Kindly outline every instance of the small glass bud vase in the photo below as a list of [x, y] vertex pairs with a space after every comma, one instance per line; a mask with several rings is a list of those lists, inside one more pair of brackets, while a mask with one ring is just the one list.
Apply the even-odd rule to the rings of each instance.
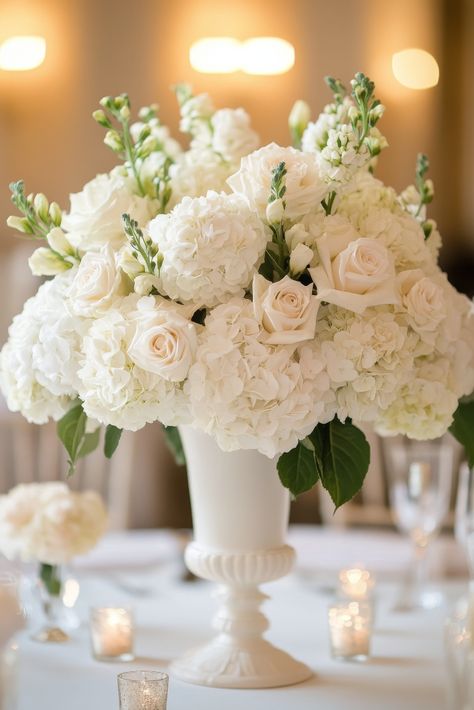
[[32, 635], [33, 640], [45, 643], [61, 643], [69, 640], [69, 637], [64, 628], [67, 624], [68, 611], [64, 604], [63, 598], [64, 588], [62, 572], [60, 566], [40, 563], [37, 584], [37, 588], [39, 591], [41, 607], [44, 619], [43, 626], [36, 632]]

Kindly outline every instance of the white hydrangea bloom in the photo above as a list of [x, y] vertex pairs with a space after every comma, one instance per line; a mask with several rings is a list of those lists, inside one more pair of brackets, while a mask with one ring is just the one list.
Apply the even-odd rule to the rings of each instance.
[[[158, 419], [166, 425], [173, 425], [186, 422], [186, 404], [181, 382], [175, 382], [136, 365], [130, 353], [132, 343], [136, 342], [136, 335], [140, 328], [150, 325], [150, 312], [144, 320], [144, 312], [139, 305], [140, 297], [133, 293], [95, 321], [84, 339], [81, 366], [79, 370], [80, 385], [79, 390], [86, 414], [104, 424], [112, 424], [120, 428], [135, 431]], [[146, 300], [145, 311], [149, 308]]]
[[220, 192], [230, 192], [226, 181], [235, 171], [236, 165], [225, 161], [209, 147], [201, 149], [193, 149], [180, 155], [170, 169], [169, 174], [171, 178], [170, 184], [172, 192], [169, 209], [173, 208], [185, 197], [197, 197], [206, 195], [209, 190]]
[[265, 220], [272, 179], [272, 172], [280, 163], [284, 162], [287, 172], [284, 179], [286, 189], [284, 198], [286, 203], [285, 212], [285, 217], [289, 220], [297, 221], [309, 212], [317, 210], [327, 191], [327, 185], [320, 179], [315, 155], [303, 152], [290, 147], [285, 148], [272, 143], [242, 158], [239, 170], [227, 180], [233, 192], [244, 195], [263, 220]]
[[68, 293], [75, 270], [71, 270], [40, 286], [38, 293], [27, 301], [21, 314], [15, 317], [9, 331], [9, 338], [0, 355], [0, 386], [7, 400], [8, 407], [13, 411], [20, 411], [28, 421], [38, 424], [45, 423], [50, 417], [57, 420], [68, 410], [71, 399], [76, 398], [79, 382], [77, 374], [82, 337], [87, 329], [88, 321], [72, 315], [69, 307]]
[[125, 177], [116, 171], [109, 174], [101, 174], [86, 184], [81, 192], [70, 195], [71, 207], [69, 213], [63, 215], [62, 228], [68, 232], [67, 237], [70, 243], [76, 248], [82, 251], [98, 251], [105, 245], [109, 244], [113, 249], [119, 249], [127, 242], [122, 223], [122, 214], [128, 213], [142, 225], [146, 223], [153, 215], [154, 203], [147, 198], [141, 197], [136, 194], [135, 181], [130, 177]]
[[100, 497], [95, 491], [72, 492], [64, 482], [47, 482], [41, 483], [22, 484], [15, 487], [6, 495], [0, 497], [0, 551], [9, 559], [20, 559], [25, 562], [37, 561], [45, 564], [58, 565], [68, 563], [73, 557], [84, 554], [94, 547], [105, 531], [107, 522], [107, 512]]
[[220, 155], [228, 162], [238, 164], [241, 158], [257, 149], [259, 142], [259, 138], [256, 132], [251, 128], [250, 117], [244, 109], [240, 108], [238, 109], [223, 109], [216, 111], [211, 120], [212, 130], [212, 139], [211, 146], [214, 151]]
[[264, 225], [250, 208], [243, 196], [209, 192], [206, 197], [193, 198], [187, 197], [167, 215], [159, 215], [149, 223], [148, 231], [163, 257], [159, 275], [159, 291], [183, 303], [193, 303], [197, 306], [212, 306], [234, 295], [242, 295], [251, 282], [253, 275], [261, 263], [269, 236]]
[[[270, 458], [294, 447], [300, 439], [308, 435], [319, 421], [326, 421], [334, 414], [327, 402], [331, 401], [330, 383], [323, 362], [317, 360], [315, 352], [308, 358], [310, 347], [301, 346], [301, 351], [305, 353], [305, 365], [300, 364], [299, 351], [291, 347], [276, 347], [261, 342], [259, 324], [255, 318], [252, 304], [249, 300], [235, 298], [214, 309], [206, 319], [206, 327], [200, 336], [195, 365], [191, 367], [185, 389], [190, 398], [194, 425], [212, 435], [223, 450], [256, 449]], [[305, 379], [304, 371], [311, 375]]]

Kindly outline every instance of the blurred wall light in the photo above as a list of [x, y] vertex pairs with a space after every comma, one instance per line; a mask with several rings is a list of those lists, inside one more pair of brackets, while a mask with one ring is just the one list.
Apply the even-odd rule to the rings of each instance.
[[295, 59], [295, 51], [293, 46], [285, 40], [277, 37], [257, 37], [241, 42], [235, 38], [225, 37], [211, 37], [198, 40], [191, 47], [189, 53], [190, 65], [197, 71], [203, 73], [232, 73], [240, 70], [248, 74], [257, 75], [275, 75], [284, 73], [293, 67]]
[[191, 66], [197, 71], [203, 73], [231, 73], [239, 70], [241, 61], [241, 44], [239, 40], [228, 37], [211, 37], [200, 39], [191, 46], [189, 56]]
[[415, 48], [409, 48], [396, 53], [392, 57], [392, 69], [395, 77], [399, 83], [408, 88], [417, 90], [426, 89], [436, 86], [439, 79], [439, 68], [435, 59], [431, 54], [424, 50]]
[[13, 36], [4, 41], [0, 46], [0, 69], [7, 71], [24, 71], [34, 69], [42, 64], [46, 55], [46, 42], [44, 38], [40, 36]]
[[244, 72], [253, 75], [275, 75], [284, 73], [288, 71], [293, 67], [295, 60], [295, 51], [293, 46], [287, 41], [283, 39], [275, 37], [256, 37], [243, 42], [241, 67]]

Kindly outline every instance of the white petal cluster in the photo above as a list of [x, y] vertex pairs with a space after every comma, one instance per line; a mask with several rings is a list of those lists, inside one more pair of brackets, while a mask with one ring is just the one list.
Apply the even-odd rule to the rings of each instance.
[[78, 386], [78, 369], [82, 339], [87, 328], [87, 321], [74, 315], [69, 307], [68, 294], [75, 270], [59, 275], [39, 287], [38, 293], [27, 301], [21, 314], [15, 317], [9, 331], [9, 339], [0, 354], [0, 386], [11, 411], [20, 411], [28, 421], [38, 424], [45, 423], [50, 417], [56, 420], [63, 415], [76, 395]]
[[326, 105], [316, 121], [309, 123], [302, 137], [302, 150], [305, 152], [314, 152], [321, 151], [327, 144], [330, 130], [334, 130], [338, 125], [347, 123], [348, 119], [348, 112], [353, 103], [350, 97], [345, 97], [340, 103], [333, 103]]
[[226, 161], [238, 165], [241, 158], [257, 149], [259, 142], [259, 138], [257, 134], [251, 127], [250, 118], [246, 111], [239, 109], [223, 109], [216, 111], [211, 120], [212, 130], [212, 140], [211, 147], [217, 153]]
[[107, 513], [100, 497], [95, 491], [72, 492], [65, 483], [59, 482], [19, 484], [6, 495], [0, 496], [0, 551], [9, 559], [19, 559], [26, 562], [35, 561], [45, 564], [58, 565], [69, 562], [73, 557], [84, 554], [94, 547], [105, 531], [107, 522]]
[[108, 244], [117, 250], [127, 242], [122, 225], [122, 214], [128, 213], [141, 224], [145, 224], [153, 214], [153, 204], [149, 199], [141, 197], [136, 194], [135, 181], [131, 178], [122, 176], [114, 172], [110, 174], [101, 174], [86, 184], [81, 192], [70, 195], [71, 207], [69, 213], [63, 215], [62, 226], [68, 233], [68, 239], [74, 247], [83, 251], [96, 251]]
[[210, 148], [194, 148], [181, 155], [170, 168], [172, 194], [169, 208], [175, 207], [184, 197], [197, 197], [205, 195], [211, 190], [218, 192], [228, 192], [227, 178], [235, 172], [236, 166], [225, 161]]
[[[86, 414], [104, 424], [111, 424], [134, 432], [146, 424], [159, 420], [168, 425], [186, 422], [186, 404], [181, 382], [165, 373], [172, 371], [173, 353], [167, 342], [163, 343], [163, 338], [179, 340], [179, 329], [184, 327], [186, 331], [185, 340], [190, 326], [180, 315], [177, 307], [170, 306], [171, 310], [163, 314], [164, 305], [153, 297], [141, 299], [133, 293], [101, 317], [94, 321], [83, 341], [82, 359], [79, 371], [80, 384], [79, 391]], [[180, 365], [182, 379], [186, 376], [186, 369], [183, 365], [183, 348], [178, 344], [174, 352], [174, 361]], [[161, 330], [156, 330], [158, 324]]]
[[352, 179], [353, 175], [366, 165], [370, 160], [370, 153], [365, 143], [360, 144], [350, 124], [343, 124], [336, 128], [329, 129], [326, 146], [316, 154], [320, 177], [330, 183], [347, 183]]
[[[236, 298], [214, 309], [206, 320], [205, 328], [200, 337], [195, 363], [191, 368], [185, 388], [189, 396], [194, 424], [215, 437], [220, 447], [228, 451], [239, 449], [256, 449], [270, 458], [295, 446], [298, 440], [308, 435], [319, 421], [325, 421], [333, 415], [327, 402], [331, 401], [330, 382], [323, 363], [312, 356], [304, 367], [300, 363], [300, 354], [291, 347], [276, 347], [262, 342], [260, 325], [256, 319], [251, 301]], [[304, 377], [308, 366], [312, 368], [311, 377]]]
[[245, 196], [253, 208], [257, 211], [261, 218], [265, 219], [267, 206], [271, 188], [272, 172], [280, 163], [284, 162], [286, 169], [285, 182], [286, 190], [284, 198], [286, 203], [285, 214], [287, 219], [296, 221], [307, 213], [318, 209], [321, 201], [327, 192], [327, 187], [319, 176], [315, 154], [304, 153], [291, 147], [284, 148], [273, 142], [243, 158], [239, 170], [228, 179], [228, 183], [234, 192]]
[[239, 195], [229, 195], [210, 192], [204, 197], [196, 198], [185, 197], [168, 215], [158, 215], [149, 225], [149, 234], [163, 256], [159, 277], [159, 289], [161, 293], [184, 303], [194, 303], [196, 307], [216, 305], [234, 295], [242, 295], [251, 282], [254, 274], [261, 262], [269, 236], [264, 225], [249, 207], [245, 199]]

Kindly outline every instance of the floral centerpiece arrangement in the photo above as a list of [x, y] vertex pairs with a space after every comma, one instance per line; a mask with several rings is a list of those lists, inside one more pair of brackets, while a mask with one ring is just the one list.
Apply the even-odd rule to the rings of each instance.
[[449, 428], [467, 448], [474, 463], [474, 404], [469, 398], [474, 388], [474, 316], [471, 302], [451, 286], [437, 263], [441, 239], [435, 223], [425, 213], [433, 194], [426, 156], [418, 155], [415, 182], [400, 194], [373, 176], [377, 157], [387, 143], [377, 126], [384, 110], [368, 77], [357, 73], [348, 92], [339, 80], [327, 79], [334, 99], [313, 122], [305, 102], [297, 102], [289, 118], [294, 147], [260, 146], [244, 109], [215, 109], [207, 94], [193, 96], [188, 86], [177, 86], [182, 131], [190, 135], [190, 148], [184, 151], [159, 120], [156, 105], [142, 109], [132, 123], [128, 95], [104, 98], [93, 117], [106, 131], [105, 142], [122, 162], [108, 174], [99, 175], [72, 197], [67, 213], [41, 195], [26, 195], [22, 181], [11, 184], [12, 200], [22, 215], [8, 218], [9, 225], [44, 244], [29, 258], [33, 274], [50, 277], [14, 320], [0, 358], [0, 385], [10, 407], [38, 425], [53, 417], [72, 463], [99, 443], [99, 425], [106, 425], [105, 450], [111, 456], [123, 429], [134, 430], [159, 420], [177, 445], [178, 425], [189, 425], [211, 434], [223, 450], [254, 449], [269, 457], [277, 457], [281, 482], [297, 495], [321, 480], [337, 507], [358, 492], [369, 463], [369, 446], [355, 423], [369, 422], [382, 434], [403, 434], [419, 439], [437, 438]]
[[[106, 530], [107, 514], [101, 498], [95, 491], [73, 492], [64, 482], [46, 482], [16, 485], [8, 494], [0, 496], [0, 553], [10, 560], [18, 559], [24, 562], [35, 562], [39, 564], [39, 579], [44, 612], [50, 624], [61, 623], [63, 583], [61, 567], [77, 556], [84, 554], [94, 547]], [[41, 640], [65, 640], [63, 630], [54, 627], [41, 631]]]

